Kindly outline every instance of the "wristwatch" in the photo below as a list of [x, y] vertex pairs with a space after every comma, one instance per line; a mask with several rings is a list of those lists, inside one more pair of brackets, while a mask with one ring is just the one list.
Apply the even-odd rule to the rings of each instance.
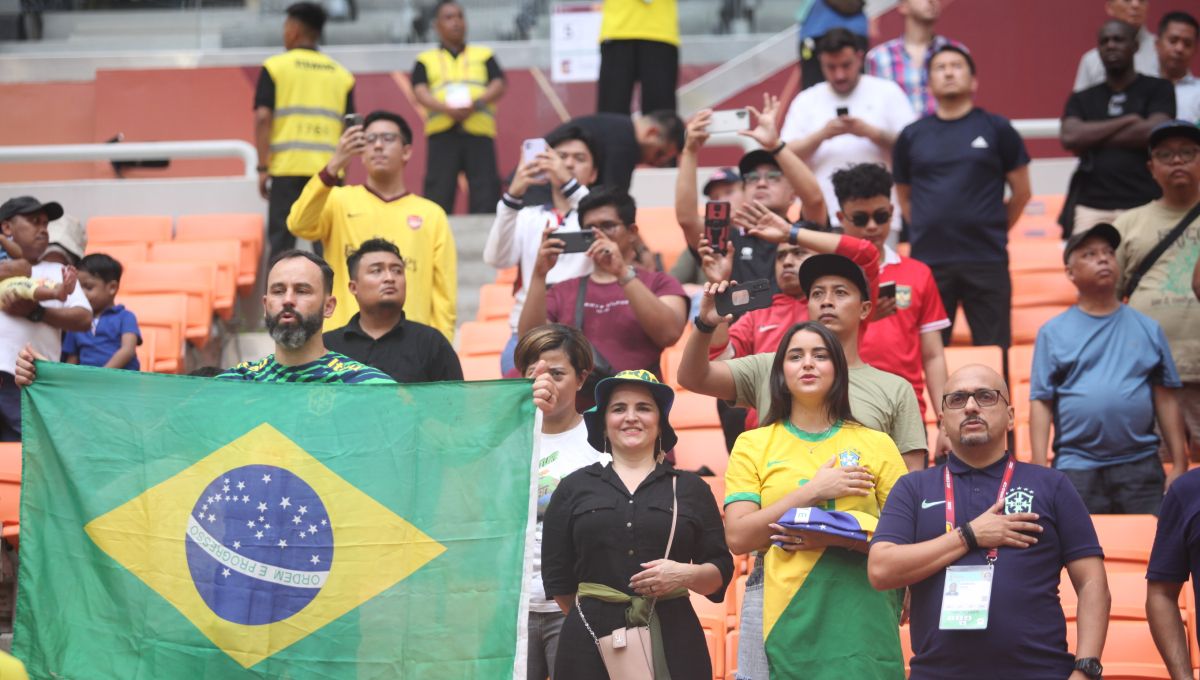
[[1088, 678], [1095, 679], [1099, 679], [1102, 677], [1103, 669], [1099, 659], [1095, 657], [1077, 658], [1072, 669], [1082, 671]]
[[636, 270], [633, 265], [627, 265], [626, 271], [618, 280], [619, 285], [623, 287], [636, 278]]
[[39, 304], [35, 309], [26, 316], [26, 319], [35, 323], [41, 322], [44, 318], [46, 311], [46, 309]]

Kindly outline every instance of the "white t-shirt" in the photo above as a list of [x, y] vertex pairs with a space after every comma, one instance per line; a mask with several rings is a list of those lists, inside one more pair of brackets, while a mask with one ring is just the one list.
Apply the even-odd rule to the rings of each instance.
[[[781, 132], [782, 140], [791, 142], [815, 133], [836, 116], [838, 108], [847, 107], [849, 115], [896, 135], [916, 117], [902, 89], [893, 81], [863, 74], [856, 88], [847, 95], [837, 94], [826, 81], [798, 93], [789, 107]], [[892, 154], [890, 148], [881, 148], [869, 139], [849, 134], [843, 134], [823, 142], [810, 157], [804, 159], [819, 180], [832, 224], [839, 225], [836, 215], [839, 206], [831, 180], [833, 173], [849, 165], [861, 163], [881, 163], [890, 169]], [[900, 212], [897, 208], [893, 217], [893, 233], [898, 235], [900, 226]]]
[[541, 434], [540, 445], [541, 456], [538, 486], [537, 521], [535, 532], [535, 550], [530, 585], [530, 611], [542, 613], [559, 612], [559, 608], [553, 600], [546, 598], [541, 576], [542, 517], [554, 492], [561, 480], [574, 471], [599, 461], [607, 464], [611, 462], [611, 456], [598, 452], [588, 444], [586, 423], [582, 419], [577, 426], [565, 432], [557, 434]]
[[1175, 84], [1177, 113], [1176, 118], [1200, 125], [1200, 79], [1189, 73], [1182, 79]]
[[[35, 323], [21, 317], [15, 317], [0, 311], [0, 371], [14, 373], [16, 356], [27, 343], [32, 343], [34, 351], [53, 361], [58, 361], [61, 356], [62, 331], [43, 322]], [[42, 279], [55, 283], [62, 283], [62, 264], [50, 262], [44, 262], [33, 265], [30, 278], [36, 281]], [[91, 306], [80, 287], [76, 286], [75, 290], [69, 295], [65, 303], [55, 300], [39, 303], [46, 308], [81, 307], [91, 312]]]

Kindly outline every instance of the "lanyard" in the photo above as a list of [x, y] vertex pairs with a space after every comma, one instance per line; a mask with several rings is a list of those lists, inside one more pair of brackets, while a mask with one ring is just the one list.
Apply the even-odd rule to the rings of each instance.
[[465, 82], [470, 76], [470, 62], [465, 45], [463, 50], [458, 56], [453, 56], [450, 63], [455, 65], [458, 72], [458, 79], [452, 79], [450, 76], [450, 69], [446, 62], [446, 57], [448, 50], [443, 47], [439, 51], [439, 61], [441, 65], [442, 75], [445, 82]]
[[[946, 533], [953, 532], [955, 525], [955, 506], [952, 476], [949, 469], [949, 463], [944, 468], [944, 481], [946, 521]], [[1011, 482], [1015, 466], [1015, 458], [1009, 456], [997, 495], [997, 502], [1003, 499]], [[988, 551], [987, 556], [989, 563], [994, 562], [998, 555], [998, 548], [994, 547]]]

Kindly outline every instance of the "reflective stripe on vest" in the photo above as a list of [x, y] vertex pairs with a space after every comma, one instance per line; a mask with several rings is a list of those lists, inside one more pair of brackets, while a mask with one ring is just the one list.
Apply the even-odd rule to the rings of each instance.
[[274, 176], [312, 176], [325, 166], [335, 149], [343, 129], [343, 118], [347, 96], [354, 84], [354, 78], [344, 67], [320, 52], [308, 49], [294, 49], [267, 59], [264, 65], [275, 84], [275, 103], [270, 144], [271, 154], [269, 173]]
[[[467, 45], [457, 57], [452, 56], [448, 51], [441, 47], [426, 51], [418, 56], [418, 61], [424, 65], [431, 93], [439, 101], [445, 101], [448, 86], [461, 83], [467, 87], [472, 100], [477, 100], [485, 91], [488, 83], [487, 62], [493, 55], [492, 49], [486, 47]], [[478, 109], [461, 123], [462, 130], [472, 135], [492, 137], [496, 136], [495, 109], [494, 105], [487, 105], [482, 109]], [[427, 111], [426, 134], [431, 135], [446, 131], [454, 127], [454, 121], [448, 115]]]

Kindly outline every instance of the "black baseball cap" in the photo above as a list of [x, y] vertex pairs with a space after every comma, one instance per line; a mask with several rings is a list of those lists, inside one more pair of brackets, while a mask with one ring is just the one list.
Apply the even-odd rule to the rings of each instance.
[[713, 185], [723, 183], [733, 183], [740, 182], [741, 178], [737, 170], [731, 167], [722, 167], [716, 171], [711, 175], [703, 186], [702, 193], [707, 196]]
[[26, 215], [43, 212], [47, 215], [48, 220], [53, 221], [63, 216], [64, 212], [60, 204], [55, 202], [42, 203], [31, 196], [20, 196], [5, 201], [0, 207], [0, 221], [7, 220], [17, 215]]
[[1066, 243], [1063, 252], [1063, 261], [1065, 265], [1069, 258], [1070, 253], [1075, 249], [1084, 241], [1090, 237], [1094, 236], [1102, 238], [1109, 243], [1111, 247], [1115, 250], [1121, 242], [1121, 237], [1119, 232], [1112, 224], [1106, 223], [1099, 223], [1087, 230], [1073, 234]]
[[853, 261], [846, 257], [835, 254], [817, 254], [809, 257], [802, 264], [799, 271], [799, 280], [804, 293], [807, 297], [811, 288], [817, 280], [825, 276], [840, 276], [850, 281], [859, 288], [863, 300], [870, 300], [869, 286], [863, 270]]
[[747, 174], [754, 171], [761, 165], [770, 165], [779, 168], [778, 162], [773, 154], [766, 150], [759, 149], [747, 153], [741, 158], [738, 165], [738, 169], [742, 179], [744, 180]]
[[1178, 137], [1184, 137], [1200, 144], [1200, 127], [1193, 123], [1177, 119], [1164, 122], [1154, 127], [1150, 134], [1148, 146], [1152, 150], [1158, 145], [1167, 139]]

